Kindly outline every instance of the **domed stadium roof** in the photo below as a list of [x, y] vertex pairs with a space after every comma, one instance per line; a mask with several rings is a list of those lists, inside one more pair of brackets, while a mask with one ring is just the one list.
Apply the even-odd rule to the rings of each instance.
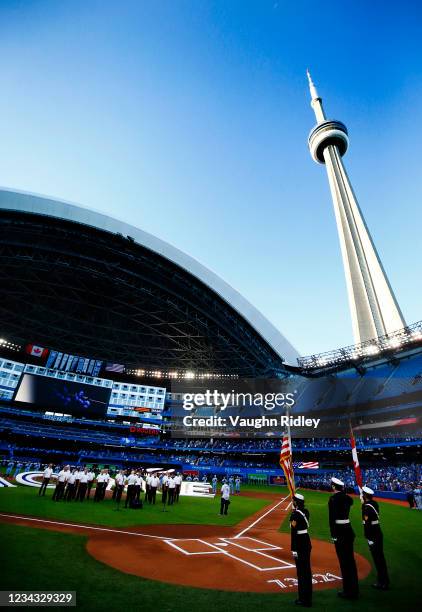
[[297, 352], [281, 333], [256, 309], [235, 290], [214, 273], [186, 254], [149, 233], [98, 212], [62, 201], [0, 188], [0, 293], [1, 333], [12, 342], [32, 342], [66, 351], [141, 367], [192, 369], [245, 376], [267, 375], [283, 370], [283, 362], [296, 366]]

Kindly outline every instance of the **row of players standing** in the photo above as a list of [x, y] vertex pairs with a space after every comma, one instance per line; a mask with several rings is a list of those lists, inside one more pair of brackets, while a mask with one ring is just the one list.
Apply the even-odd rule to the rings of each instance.
[[[230, 490], [230, 494], [239, 494], [242, 480], [241, 480], [240, 476], [235, 477], [231, 476], [229, 478], [223, 477], [222, 482], [222, 487], [224, 484], [228, 484]], [[214, 475], [211, 481], [212, 491], [215, 495], [217, 491], [218, 479], [216, 475]], [[207, 478], [205, 475], [202, 481], [207, 482]]]
[[[354, 543], [355, 535], [350, 520], [349, 515], [353, 500], [345, 491], [344, 483], [336, 478], [332, 478], [331, 483], [334, 494], [329, 498], [329, 521], [331, 537], [335, 547], [341, 571], [343, 583], [343, 590], [338, 593], [339, 597], [346, 599], [357, 599], [359, 595], [358, 577], [356, 564], [354, 556]], [[297, 569], [298, 585], [298, 598], [295, 603], [304, 607], [312, 607], [312, 574], [310, 558], [312, 546], [308, 531], [310, 522], [310, 514], [305, 505], [304, 496], [296, 492], [293, 498], [293, 510], [290, 516], [291, 538], [291, 548]], [[374, 491], [365, 485], [362, 490], [363, 499], [362, 506], [362, 519], [364, 531], [377, 573], [377, 582], [372, 586], [377, 589], [384, 590], [389, 589], [389, 577], [383, 549], [383, 535], [380, 525], [378, 503], [373, 499]]]

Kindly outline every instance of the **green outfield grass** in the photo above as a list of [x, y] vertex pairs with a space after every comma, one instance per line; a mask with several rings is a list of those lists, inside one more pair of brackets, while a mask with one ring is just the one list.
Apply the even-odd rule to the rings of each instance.
[[[143, 579], [121, 573], [91, 558], [85, 551], [86, 537], [47, 531], [40, 529], [0, 524], [0, 589], [62, 589], [77, 590], [78, 610], [118, 609], [148, 611], [157, 609], [164, 612], [199, 611], [238, 612], [267, 612], [279, 609], [294, 610], [294, 594], [265, 594], [221, 592], [175, 586]], [[318, 591], [314, 598], [314, 610], [362, 611], [371, 612], [386, 610], [405, 612], [418, 609], [421, 598], [420, 568], [422, 563], [421, 544], [422, 513], [397, 505], [381, 503], [381, 515], [385, 538], [385, 548], [393, 585], [389, 592], [374, 591], [370, 586], [374, 579], [373, 574], [361, 583], [361, 599], [357, 602], [338, 601], [336, 590]], [[115, 523], [127, 514], [114, 512], [110, 501], [99, 505], [98, 516], [87, 521], [85, 512], [89, 512], [92, 508], [75, 509], [80, 519], [71, 518], [68, 513], [52, 517], [81, 522], [94, 522], [116, 526], [163, 522], [222, 524], [214, 519], [218, 500], [198, 500], [185, 498], [179, 507], [183, 513], [177, 521], [159, 511], [157, 520], [146, 521], [147, 512], [155, 518], [155, 509], [148, 510], [135, 522]], [[70, 512], [75, 504], [54, 504], [50, 499], [38, 500], [33, 489], [21, 487], [8, 491], [0, 490], [0, 510], [43, 516], [52, 516], [41, 512]], [[311, 513], [311, 533], [314, 538], [329, 539], [327, 512], [328, 493], [305, 492], [307, 503]], [[244, 518], [269, 501], [235, 497], [231, 507], [233, 517], [236, 505]], [[369, 559], [367, 544], [361, 533], [359, 500], [355, 500], [352, 517], [357, 536], [355, 549]], [[256, 490], [274, 492], [274, 488], [265, 489], [260, 486]], [[287, 530], [289, 525], [285, 524], [280, 529]], [[33, 511], [39, 501], [38, 512]], [[133, 511], [138, 515], [145, 511]], [[280, 496], [287, 495], [280, 490]]]
[[157, 495], [157, 501], [155, 505], [144, 504], [143, 510], [124, 509], [124, 503], [120, 505], [120, 510], [116, 510], [116, 504], [111, 500], [105, 500], [99, 503], [94, 503], [91, 496], [91, 500], [82, 503], [74, 501], [70, 502], [55, 502], [51, 499], [53, 490], [48, 490], [45, 497], [38, 497], [38, 489], [20, 485], [16, 488], [0, 488], [0, 512], [24, 514], [39, 517], [68, 522], [87, 523], [117, 527], [126, 527], [147, 524], [204, 524], [233, 525], [267, 505], [269, 500], [257, 499], [246, 497], [234, 497], [228, 516], [219, 517], [220, 499], [181, 497], [178, 503], [166, 508], [166, 512], [162, 511], [161, 495]]

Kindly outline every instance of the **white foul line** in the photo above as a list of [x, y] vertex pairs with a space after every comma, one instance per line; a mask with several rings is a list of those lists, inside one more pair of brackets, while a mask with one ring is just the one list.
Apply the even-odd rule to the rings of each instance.
[[274, 506], [272, 507], [265, 513], [257, 519], [250, 525], [247, 527], [234, 537], [237, 538], [241, 537], [242, 535], [248, 531], [259, 522], [279, 506], [290, 496], [288, 495], [284, 498]]
[[165, 537], [134, 532], [115, 529], [106, 528], [82, 525], [83, 524], [74, 524], [35, 518], [27, 517], [23, 516], [0, 513], [0, 519], [2, 516], [10, 518], [13, 518], [25, 521], [32, 521], [51, 524], [56, 525], [80, 528], [82, 529], [95, 530], [129, 535], [143, 537], [158, 539], [166, 541], [170, 539]]

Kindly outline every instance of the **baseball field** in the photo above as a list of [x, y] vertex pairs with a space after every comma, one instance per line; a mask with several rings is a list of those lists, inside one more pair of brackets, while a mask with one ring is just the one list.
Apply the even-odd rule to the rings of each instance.
[[[77, 608], [81, 610], [119, 609], [177, 611], [181, 610], [260, 611], [283, 608], [294, 609], [296, 575], [289, 548], [289, 500], [286, 490], [278, 487], [243, 487], [241, 495], [232, 497], [228, 516], [219, 517], [219, 499], [181, 497], [180, 502], [163, 511], [159, 498], [155, 506], [145, 505], [142, 510], [118, 509], [110, 498], [96, 504], [92, 502], [52, 502], [50, 489], [41, 499], [36, 488], [0, 488], [0, 586], [2, 590], [71, 590], [77, 592]], [[362, 536], [359, 499], [355, 499], [351, 518], [357, 535], [355, 548], [362, 595], [358, 602], [339, 601], [336, 594], [341, 586], [338, 563], [329, 537], [327, 505], [329, 494], [303, 490], [311, 514], [312, 562], [314, 581], [314, 610], [410, 610], [418, 608], [421, 600], [420, 568], [422, 563], [421, 540], [421, 514], [397, 503], [380, 502], [382, 526], [385, 538], [385, 551], [392, 582], [391, 591], [381, 593], [371, 588], [374, 578], [366, 541]]]

